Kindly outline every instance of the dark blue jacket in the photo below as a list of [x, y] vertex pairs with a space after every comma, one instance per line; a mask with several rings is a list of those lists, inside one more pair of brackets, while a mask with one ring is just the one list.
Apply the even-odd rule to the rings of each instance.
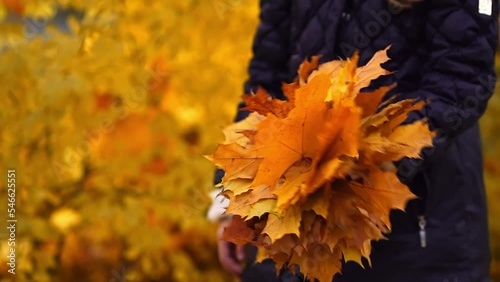
[[[388, 241], [373, 242], [372, 267], [365, 270], [351, 262], [344, 265], [343, 274], [335, 277], [335, 282], [353, 281], [368, 282], [478, 282], [488, 281], [490, 255], [488, 240], [487, 212], [483, 180], [483, 165], [478, 120], [485, 110], [495, 84], [494, 59], [498, 35], [498, 1], [476, 0], [424, 0], [407, 9], [399, 9], [384, 0], [261, 0], [261, 19], [253, 46], [254, 55], [249, 68], [250, 78], [245, 87], [245, 93], [261, 85], [278, 98], [283, 98], [280, 87], [282, 81], [292, 81], [299, 65], [305, 58], [314, 55], [322, 55], [322, 61], [350, 57], [356, 49], [360, 51], [360, 64], [364, 65], [376, 51], [392, 45], [389, 54], [392, 60], [385, 66], [397, 71], [394, 75], [375, 81], [372, 85], [399, 83], [394, 91], [401, 98], [419, 98], [431, 101], [422, 112], [413, 114], [410, 119], [428, 117], [433, 129], [439, 132], [434, 148], [423, 151], [423, 160], [403, 160], [398, 167], [401, 180], [407, 183], [420, 198], [409, 203], [406, 212], [394, 211], [391, 215], [393, 229]], [[425, 232], [426, 247], [421, 246], [421, 232]], [[480, 10], [478, 2], [487, 3]]]

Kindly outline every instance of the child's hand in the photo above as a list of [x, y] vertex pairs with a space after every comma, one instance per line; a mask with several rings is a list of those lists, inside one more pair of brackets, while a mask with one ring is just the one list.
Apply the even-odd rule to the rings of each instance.
[[243, 270], [243, 266], [241, 264], [246, 258], [246, 254], [244, 246], [239, 247], [234, 244], [230, 242], [225, 241], [221, 239], [224, 229], [228, 226], [231, 221], [231, 218], [225, 218], [221, 220], [218, 232], [218, 254], [219, 260], [224, 269], [229, 273], [233, 275], [238, 277], [242, 274]]

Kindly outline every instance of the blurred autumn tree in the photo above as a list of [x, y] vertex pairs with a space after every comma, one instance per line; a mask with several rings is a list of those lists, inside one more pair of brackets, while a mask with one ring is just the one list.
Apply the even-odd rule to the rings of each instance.
[[[211, 188], [213, 166], [200, 155], [213, 152], [216, 141], [223, 140], [219, 129], [230, 122], [240, 95], [250, 53], [250, 44], [257, 20], [257, 0], [189, 0], [175, 1], [153, 0], [147, 2], [139, 0], [0, 0], [0, 172], [14, 167], [17, 171], [17, 256], [16, 281], [230, 281], [217, 264], [215, 230], [204, 218], [209, 201], [206, 195]], [[494, 96], [483, 122], [486, 176], [491, 215], [500, 214], [500, 154], [498, 150], [500, 125], [500, 98]], [[491, 225], [494, 276], [500, 278], [500, 221], [492, 216]], [[13, 281], [12, 276], [6, 276], [7, 230], [0, 227], [0, 281]], [[0, 182], [0, 194], [6, 195], [6, 183]], [[6, 197], [0, 196], [0, 207], [7, 207]], [[0, 212], [0, 221], [5, 223], [6, 213]]]
[[[201, 156], [213, 151], [216, 141], [222, 139], [220, 128], [229, 123], [234, 114], [246, 73], [252, 37], [257, 19], [256, 1], [202, 1], [126, 0], [122, 1], [78, 0], [39, 1], [35, 0], [1, 0], [0, 5], [0, 172], [12, 167], [17, 170], [17, 256], [16, 281], [222, 281], [231, 279], [219, 268], [216, 253], [215, 227], [206, 221], [205, 213], [210, 201], [206, 195], [212, 187], [213, 166]], [[7, 272], [7, 229], [0, 228], [0, 281], [15, 280]], [[0, 207], [6, 207], [6, 182], [2, 180], [0, 185]], [[1, 212], [0, 221], [5, 222], [7, 212]]]
[[[498, 118], [500, 115], [500, 82], [497, 82], [494, 95], [489, 102], [487, 111], [480, 121], [483, 137], [485, 180], [489, 212], [490, 234], [490, 240], [492, 255], [492, 281], [500, 281], [500, 220], [498, 216], [500, 213], [500, 206], [498, 203], [500, 199], [500, 121]], [[498, 48], [496, 58], [496, 73], [500, 79], [500, 48]]]

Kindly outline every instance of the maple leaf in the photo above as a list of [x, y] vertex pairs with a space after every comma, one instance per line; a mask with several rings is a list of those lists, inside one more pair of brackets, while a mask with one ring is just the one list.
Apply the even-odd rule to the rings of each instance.
[[298, 72], [298, 84], [301, 85], [305, 85], [310, 76], [313, 71], [317, 69], [320, 57], [321, 56], [312, 56], [310, 61], [306, 59], [299, 67]]
[[294, 107], [295, 103], [295, 91], [299, 88], [299, 84], [296, 82], [290, 84], [284, 83], [282, 85], [282, 90], [289, 103], [291, 104], [291, 107]]
[[356, 97], [355, 101], [358, 106], [363, 109], [363, 118], [374, 114], [379, 106], [382, 100], [386, 93], [394, 87], [394, 86], [384, 86], [372, 92], [365, 92], [359, 93]]
[[262, 160], [262, 156], [254, 146], [254, 135], [257, 129], [258, 124], [265, 120], [265, 117], [257, 113], [252, 113], [245, 119], [227, 127], [223, 130], [225, 137], [225, 142], [218, 147], [216, 151], [211, 155], [205, 157], [225, 171], [225, 181], [239, 178], [250, 179], [254, 178], [257, 173], [260, 163]]
[[256, 151], [245, 148], [236, 143], [229, 144], [221, 144], [215, 153], [206, 157], [225, 171], [224, 181], [240, 178], [250, 179], [254, 178], [258, 171], [263, 158]]
[[293, 103], [276, 99], [272, 99], [271, 95], [261, 87], [258, 87], [257, 93], [249, 95], [243, 95], [242, 97], [244, 101], [246, 106], [240, 110], [249, 111], [253, 111], [263, 115], [270, 113], [274, 114], [278, 117], [282, 118], [286, 117], [289, 112], [293, 106]]
[[355, 183], [350, 183], [350, 187], [355, 194], [360, 198], [363, 204], [359, 204], [359, 207], [363, 208], [376, 223], [381, 222], [385, 225], [379, 225], [382, 227], [386, 227], [391, 228], [389, 217], [389, 211], [392, 209], [397, 209], [404, 210], [407, 201], [416, 197], [411, 193], [408, 187], [400, 182], [394, 172], [385, 172], [372, 166], [367, 178], [365, 179], [363, 184]]
[[341, 270], [341, 253], [339, 248], [335, 249], [332, 253], [326, 245], [317, 244], [308, 251], [303, 252], [301, 255], [294, 253], [290, 260], [290, 263], [300, 265], [302, 273], [303, 271], [310, 280], [318, 279], [320, 281], [331, 281], [333, 276]]
[[[384, 96], [395, 86], [384, 86], [369, 92], [362, 92], [372, 80], [390, 73], [380, 66], [388, 60], [386, 49], [376, 53], [365, 66], [358, 67], [358, 53], [345, 62], [333, 61], [318, 66], [318, 56], [303, 63], [293, 84], [283, 84], [283, 90], [289, 101], [278, 101], [261, 89], [254, 95], [244, 97], [248, 110], [254, 111], [247, 120], [231, 126], [225, 131], [226, 140], [209, 159], [226, 171], [223, 193], [230, 199], [226, 213], [239, 216], [233, 240], [240, 243], [249, 238], [250, 230], [254, 231], [252, 239], [246, 242], [259, 246], [261, 253], [258, 259], [273, 258], [278, 270], [287, 265], [292, 271], [294, 264], [299, 265], [302, 272], [309, 278], [328, 282], [341, 269], [341, 258], [361, 263], [363, 257], [369, 260], [371, 241], [385, 239], [384, 234], [392, 229], [389, 215], [392, 209], [404, 209], [407, 201], [415, 197], [406, 185], [400, 182], [391, 163], [405, 157], [418, 157], [422, 148], [431, 146], [434, 133], [429, 130], [426, 119], [404, 125], [410, 112], [423, 109], [425, 101], [405, 100], [394, 102], [393, 98], [383, 103]], [[256, 221], [253, 225], [243, 225], [240, 219]], [[226, 237], [231, 239], [230, 230]]]
[[297, 206], [293, 206], [288, 209], [282, 214], [271, 213], [269, 214], [267, 224], [262, 232], [268, 235], [272, 241], [282, 238], [285, 234], [294, 234], [299, 236], [299, 230], [302, 210]]
[[282, 182], [277, 188], [273, 190], [273, 194], [277, 195], [277, 208], [280, 210], [284, 210], [290, 206], [298, 202], [300, 198], [300, 192], [307, 179], [310, 177], [310, 165], [305, 160], [302, 165], [298, 165], [290, 167], [283, 175]]
[[252, 181], [251, 179], [240, 178], [229, 181], [224, 185], [224, 191], [231, 191], [233, 196], [237, 196], [246, 192], [249, 192]]
[[[239, 215], [245, 218], [259, 217], [275, 207], [276, 203], [276, 196], [272, 194], [267, 186], [262, 186], [255, 188], [249, 188], [249, 190], [239, 195], [235, 195], [225, 188], [223, 192], [230, 200], [229, 206], [227, 208], [226, 213]], [[233, 183], [230, 181], [230, 185]]]
[[[389, 60], [387, 53], [389, 46], [383, 50], [377, 52], [365, 66], [360, 67], [355, 70], [356, 84], [354, 87], [353, 92], [357, 94], [364, 88], [369, 86], [372, 80], [376, 79], [381, 76], [390, 74], [390, 72], [384, 69], [381, 65]], [[357, 52], [354, 56], [357, 62], [358, 56]]]
[[237, 245], [242, 246], [246, 244], [250, 241], [252, 241], [256, 234], [254, 230], [248, 226], [247, 222], [243, 220], [240, 216], [236, 215], [232, 219], [230, 224], [226, 228], [223, 233], [221, 239], [231, 242]]
[[243, 147], [250, 145], [253, 141], [251, 137], [253, 133], [254, 133], [256, 129], [258, 124], [266, 117], [255, 112], [250, 114], [247, 118], [239, 122], [233, 124], [223, 129], [223, 131], [225, 138], [224, 144], [236, 143]]
[[343, 168], [350, 163], [339, 157], [345, 157], [358, 158], [358, 143], [359, 133], [357, 129], [360, 125], [361, 115], [359, 108], [351, 106], [349, 107], [339, 104], [336, 108], [336, 114], [331, 122], [326, 124], [324, 132], [318, 133], [319, 142], [318, 147], [320, 151], [317, 157], [313, 162], [315, 169], [308, 181], [308, 189], [301, 192], [306, 195], [314, 191], [315, 188], [320, 186], [326, 181], [330, 180], [334, 177], [342, 177], [346, 172]]

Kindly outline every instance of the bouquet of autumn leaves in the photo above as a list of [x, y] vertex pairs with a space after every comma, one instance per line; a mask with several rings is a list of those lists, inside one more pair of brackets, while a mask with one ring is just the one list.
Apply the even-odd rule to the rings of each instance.
[[318, 66], [318, 56], [301, 64], [295, 83], [282, 85], [287, 101], [274, 99], [261, 88], [256, 94], [243, 96], [248, 110], [253, 112], [245, 119], [224, 129], [225, 141], [208, 159], [225, 171], [222, 194], [230, 200], [225, 214], [233, 215], [232, 222], [223, 234], [224, 239], [240, 245], [249, 243], [258, 246], [258, 261], [268, 258], [273, 259], [278, 270], [285, 266], [294, 271], [294, 265], [298, 265], [302, 273], [312, 279], [329, 282], [341, 268], [341, 259], [361, 262], [362, 256], [369, 260], [372, 240], [385, 239], [384, 234], [391, 229], [389, 214], [391, 209], [404, 209], [407, 201], [415, 197], [406, 186], [398, 180], [393, 162], [405, 157], [418, 158], [422, 147], [432, 146], [433, 134], [424, 120], [403, 124], [409, 112], [422, 109], [425, 101], [407, 100], [382, 102], [383, 97], [392, 87], [383, 87], [371, 92], [361, 92], [373, 79], [389, 73], [380, 66], [388, 60], [387, 50], [379, 51], [364, 67], [357, 67], [358, 54], [346, 61], [332, 61]]

